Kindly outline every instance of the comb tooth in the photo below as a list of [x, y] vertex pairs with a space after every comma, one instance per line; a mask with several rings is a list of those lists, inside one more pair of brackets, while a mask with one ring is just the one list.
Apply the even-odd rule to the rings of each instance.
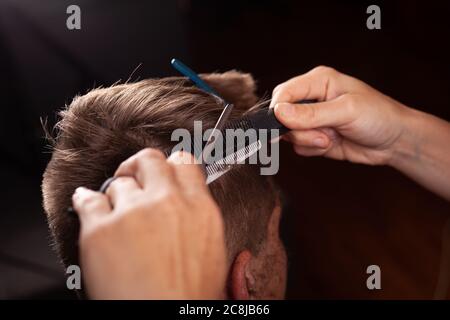
[[226, 165], [240, 163], [244, 162], [247, 159], [255, 152], [259, 150], [261, 143], [259, 140], [255, 142], [242, 148], [215, 163], [219, 164], [223, 164]]
[[221, 159], [211, 164], [206, 166], [207, 175], [208, 175], [207, 181], [209, 183], [215, 180], [225, 173], [231, 168], [233, 164], [240, 164], [244, 163], [247, 159], [260, 149], [261, 145], [261, 141], [257, 139], [257, 141], [250, 144], [240, 149], [233, 153], [228, 155]]
[[208, 176], [211, 176], [221, 172], [226, 171], [230, 169], [230, 166], [228, 165], [220, 165], [216, 164], [218, 165], [213, 165], [213, 167], [211, 169], [210, 173], [208, 173]]
[[252, 128], [253, 128], [252, 124], [249, 118], [245, 116], [244, 117], [238, 120], [229, 122], [225, 127], [224, 130], [229, 129], [241, 129], [246, 130]]

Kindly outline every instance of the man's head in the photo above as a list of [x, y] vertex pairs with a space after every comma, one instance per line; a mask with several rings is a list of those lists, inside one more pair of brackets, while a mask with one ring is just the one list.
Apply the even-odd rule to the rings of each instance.
[[[71, 204], [71, 196], [79, 185], [97, 190], [104, 180], [112, 175], [120, 163], [143, 148], [149, 147], [170, 151], [177, 142], [170, 139], [174, 129], [185, 128], [192, 132], [195, 120], [202, 120], [203, 128], [212, 128], [223, 108], [220, 102], [212, 96], [194, 87], [184, 78], [152, 79], [95, 90], [75, 99], [61, 114], [61, 119], [57, 126], [58, 134], [55, 140], [52, 158], [45, 172], [42, 186], [45, 208], [56, 248], [65, 265], [78, 264], [77, 240], [79, 227], [77, 222], [67, 215], [66, 210]], [[224, 292], [228, 298], [282, 298], [284, 294], [286, 273], [286, 259], [284, 249], [278, 234], [278, 225], [281, 213], [277, 192], [270, 178], [260, 175], [258, 167], [250, 165], [236, 165], [225, 175], [211, 184], [210, 189], [223, 214], [230, 270], [227, 284], [224, 284]], [[222, 74], [203, 75], [204, 79], [228, 101], [234, 103], [235, 107], [230, 119], [236, 119], [257, 103], [254, 82], [250, 75], [232, 71]]]

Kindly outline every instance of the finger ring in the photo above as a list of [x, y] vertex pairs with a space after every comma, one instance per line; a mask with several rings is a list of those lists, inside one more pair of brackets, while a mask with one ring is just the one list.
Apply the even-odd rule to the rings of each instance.
[[102, 185], [99, 190], [99, 192], [104, 193], [105, 193], [108, 188], [110, 185], [117, 177], [111, 177], [107, 179]]

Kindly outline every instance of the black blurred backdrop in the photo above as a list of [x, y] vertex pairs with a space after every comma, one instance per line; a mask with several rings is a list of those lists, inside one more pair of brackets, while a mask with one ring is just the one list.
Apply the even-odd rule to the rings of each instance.
[[[41, 204], [40, 184], [42, 173], [49, 158], [40, 118], [47, 118], [51, 127], [56, 121], [55, 113], [78, 94], [100, 85], [107, 86], [119, 80], [126, 81], [134, 69], [140, 64], [132, 79], [175, 75], [169, 64], [171, 57], [178, 57], [199, 72], [223, 71], [237, 69], [252, 73], [257, 80], [260, 95], [268, 94], [279, 83], [319, 65], [328, 65], [359, 78], [408, 105], [450, 120], [449, 23], [450, 3], [445, 1], [289, 1], [191, 1], [45, 0], [0, 0], [0, 133], [1, 189], [0, 232], [0, 298], [74, 298], [65, 288], [64, 274], [48, 244], [49, 237]], [[444, 245], [445, 224], [450, 216], [450, 205], [388, 167], [368, 167], [322, 159], [296, 157], [287, 144], [281, 150], [281, 170], [276, 178], [291, 200], [291, 212], [283, 218], [283, 233], [290, 258], [288, 298], [424, 299], [449, 297], [448, 276], [450, 265], [445, 257], [450, 249]], [[378, 264], [382, 271], [382, 290], [369, 291], [366, 287], [366, 266]], [[371, 4], [379, 4], [382, 14], [382, 29], [371, 31], [366, 28], [366, 7]], [[66, 27], [66, 8], [73, 3], [79, 5], [82, 13], [82, 29], [70, 31]]]

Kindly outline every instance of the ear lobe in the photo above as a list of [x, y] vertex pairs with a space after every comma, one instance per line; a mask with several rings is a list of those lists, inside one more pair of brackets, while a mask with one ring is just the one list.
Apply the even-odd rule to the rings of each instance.
[[201, 77], [228, 102], [233, 103], [236, 109], [247, 110], [258, 102], [258, 98], [255, 93], [256, 89], [256, 84], [251, 74], [239, 72], [235, 70], [231, 70], [224, 73], [220, 73], [202, 74]]
[[250, 297], [249, 289], [249, 284], [250, 263], [252, 258], [252, 254], [248, 250], [244, 250], [238, 254], [233, 263], [231, 268], [230, 281], [230, 295], [232, 299], [239, 300], [248, 300]]

